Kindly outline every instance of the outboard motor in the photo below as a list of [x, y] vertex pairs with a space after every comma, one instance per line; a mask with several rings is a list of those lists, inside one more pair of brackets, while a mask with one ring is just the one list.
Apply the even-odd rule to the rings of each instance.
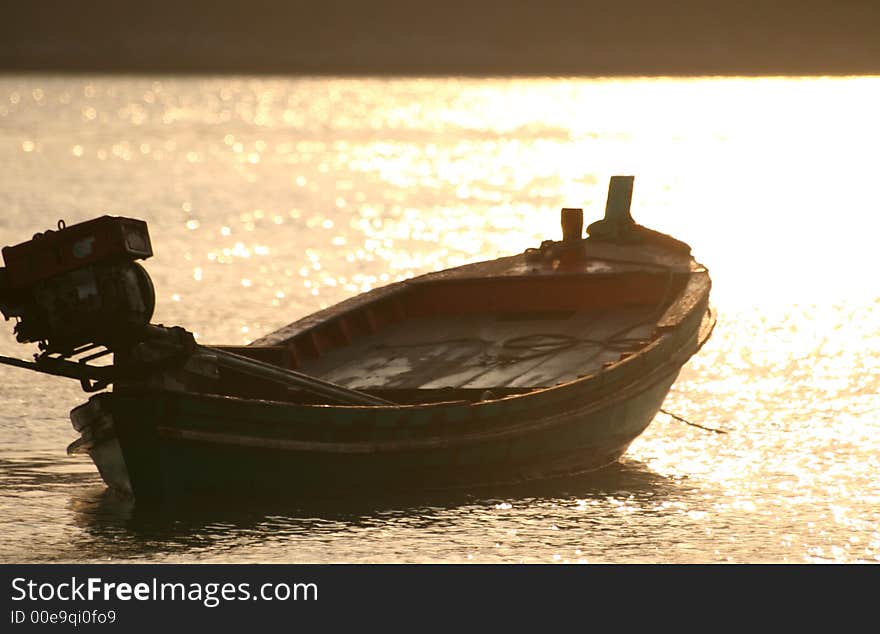
[[[390, 405], [388, 401], [227, 350], [197, 345], [193, 334], [183, 328], [149, 324], [156, 300], [151, 278], [136, 261], [153, 256], [146, 222], [122, 217], [104, 216], [68, 227], [59, 221], [58, 229], [35, 235], [30, 241], [1, 249], [6, 266], [0, 268], [0, 310], [7, 319], [16, 318], [14, 330], [19, 343], [37, 343], [42, 352], [30, 361], [0, 355], [0, 364], [77, 379], [86, 392], [94, 392], [121, 382], [162, 389], [190, 390], [225, 394], [219, 382], [221, 368], [235, 376], [245, 375], [263, 384], [282, 385], [320, 396], [324, 401], [353, 404]], [[113, 353], [112, 364], [89, 363]], [[74, 417], [75, 426], [86, 424]], [[89, 419], [100, 420], [100, 411]]]
[[17, 318], [14, 330], [19, 343], [37, 342], [44, 352], [70, 356], [83, 347], [103, 346], [112, 349], [138, 340], [152, 317], [156, 295], [147, 272], [135, 261], [153, 255], [146, 223], [140, 220], [109, 216], [102, 217], [67, 227], [60, 220], [57, 229], [36, 234], [30, 241], [1, 249], [6, 268], [0, 266], [0, 309], [6, 319]]

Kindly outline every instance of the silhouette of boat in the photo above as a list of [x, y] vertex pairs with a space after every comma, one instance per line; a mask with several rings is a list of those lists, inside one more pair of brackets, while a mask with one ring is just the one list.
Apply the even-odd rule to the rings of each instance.
[[[41, 341], [43, 353], [32, 363], [4, 358], [4, 363], [79, 379], [87, 391], [105, 390], [71, 412], [72, 423], [81, 436], [68, 451], [89, 453], [107, 485], [146, 500], [197, 492], [208, 494], [283, 492], [303, 496], [424, 491], [515, 483], [600, 469], [616, 461], [652, 421], [682, 367], [708, 339], [716, 321], [709, 304], [710, 276], [685, 243], [636, 224], [629, 214], [633, 177], [612, 177], [605, 218], [591, 225], [583, 239], [582, 209], [562, 210], [563, 237], [520, 254], [431, 273], [370, 291], [301, 319], [246, 346], [198, 346], [186, 330], [150, 325], [152, 288], [141, 267], [128, 261], [129, 305], [110, 314], [129, 314], [129, 325], [109, 334], [107, 323], [71, 334], [36, 328], [36, 309], [21, 308], [45, 295], [15, 283], [7, 246], [3, 253], [11, 270], [0, 282], [3, 313], [20, 317], [19, 341]], [[97, 259], [96, 267], [125, 268], [118, 257]], [[126, 260], [148, 257], [147, 250], [127, 250]], [[98, 367], [96, 359], [112, 351], [113, 364]]]

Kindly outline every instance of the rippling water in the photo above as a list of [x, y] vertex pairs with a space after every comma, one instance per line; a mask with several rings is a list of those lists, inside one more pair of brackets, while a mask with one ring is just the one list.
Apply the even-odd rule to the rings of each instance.
[[[66, 457], [63, 449], [74, 437], [67, 411], [87, 398], [74, 382], [0, 368], [0, 561], [433, 562], [878, 562], [880, 556], [880, 305], [875, 245], [880, 227], [876, 177], [878, 78], [634, 80], [534, 79], [295, 79], [0, 76], [0, 244], [17, 243], [63, 219], [69, 224], [106, 213], [143, 217], [149, 224], [156, 256], [145, 263], [158, 289], [156, 322], [184, 325], [206, 343], [242, 343], [355, 293], [437, 268], [518, 252], [558, 235], [558, 208], [582, 205], [589, 221], [602, 215], [608, 175], [636, 173], [633, 213], [638, 222], [683, 238], [712, 272], [719, 324], [707, 347], [685, 367], [664, 408], [725, 435], [687, 426], [661, 413], [617, 468], [592, 476], [512, 489], [478, 491], [453, 497], [303, 506], [295, 500], [198, 504], [147, 511], [107, 493], [88, 459]], [[0, 353], [25, 357], [7, 327]]]

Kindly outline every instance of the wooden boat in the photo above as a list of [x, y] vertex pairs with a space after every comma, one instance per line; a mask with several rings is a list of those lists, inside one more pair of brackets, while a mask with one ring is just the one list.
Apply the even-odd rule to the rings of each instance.
[[38, 359], [39, 370], [79, 378], [88, 390], [114, 385], [71, 412], [71, 420], [81, 435], [69, 451], [89, 453], [107, 485], [146, 500], [187, 493], [274, 492], [307, 496], [445, 489], [519, 482], [599, 469], [616, 461], [653, 420], [681, 368], [709, 337], [715, 320], [709, 305], [710, 279], [706, 268], [695, 261], [687, 244], [637, 225], [628, 214], [633, 177], [613, 177], [604, 220], [592, 224], [582, 239], [582, 210], [563, 209], [563, 238], [517, 255], [436, 272], [367, 292], [297, 321], [246, 346], [198, 347], [183, 329], [153, 327], [134, 344], [113, 347], [114, 364], [83, 378], [66, 366], [77, 349]]

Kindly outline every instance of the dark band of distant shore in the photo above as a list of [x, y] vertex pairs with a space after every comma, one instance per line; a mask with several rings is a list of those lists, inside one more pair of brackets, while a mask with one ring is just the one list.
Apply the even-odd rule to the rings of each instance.
[[700, 2], [693, 0], [671, 3], [647, 1], [613, 2], [448, 1], [433, 3], [399, 0], [364, 2], [291, 0], [283, 2], [216, 0], [212, 3], [159, 0], [153, 2], [32, 0], [6, 6], [0, 28], [0, 71], [308, 74], [529, 75], [830, 75], [880, 74], [880, 3], [852, 1]]

